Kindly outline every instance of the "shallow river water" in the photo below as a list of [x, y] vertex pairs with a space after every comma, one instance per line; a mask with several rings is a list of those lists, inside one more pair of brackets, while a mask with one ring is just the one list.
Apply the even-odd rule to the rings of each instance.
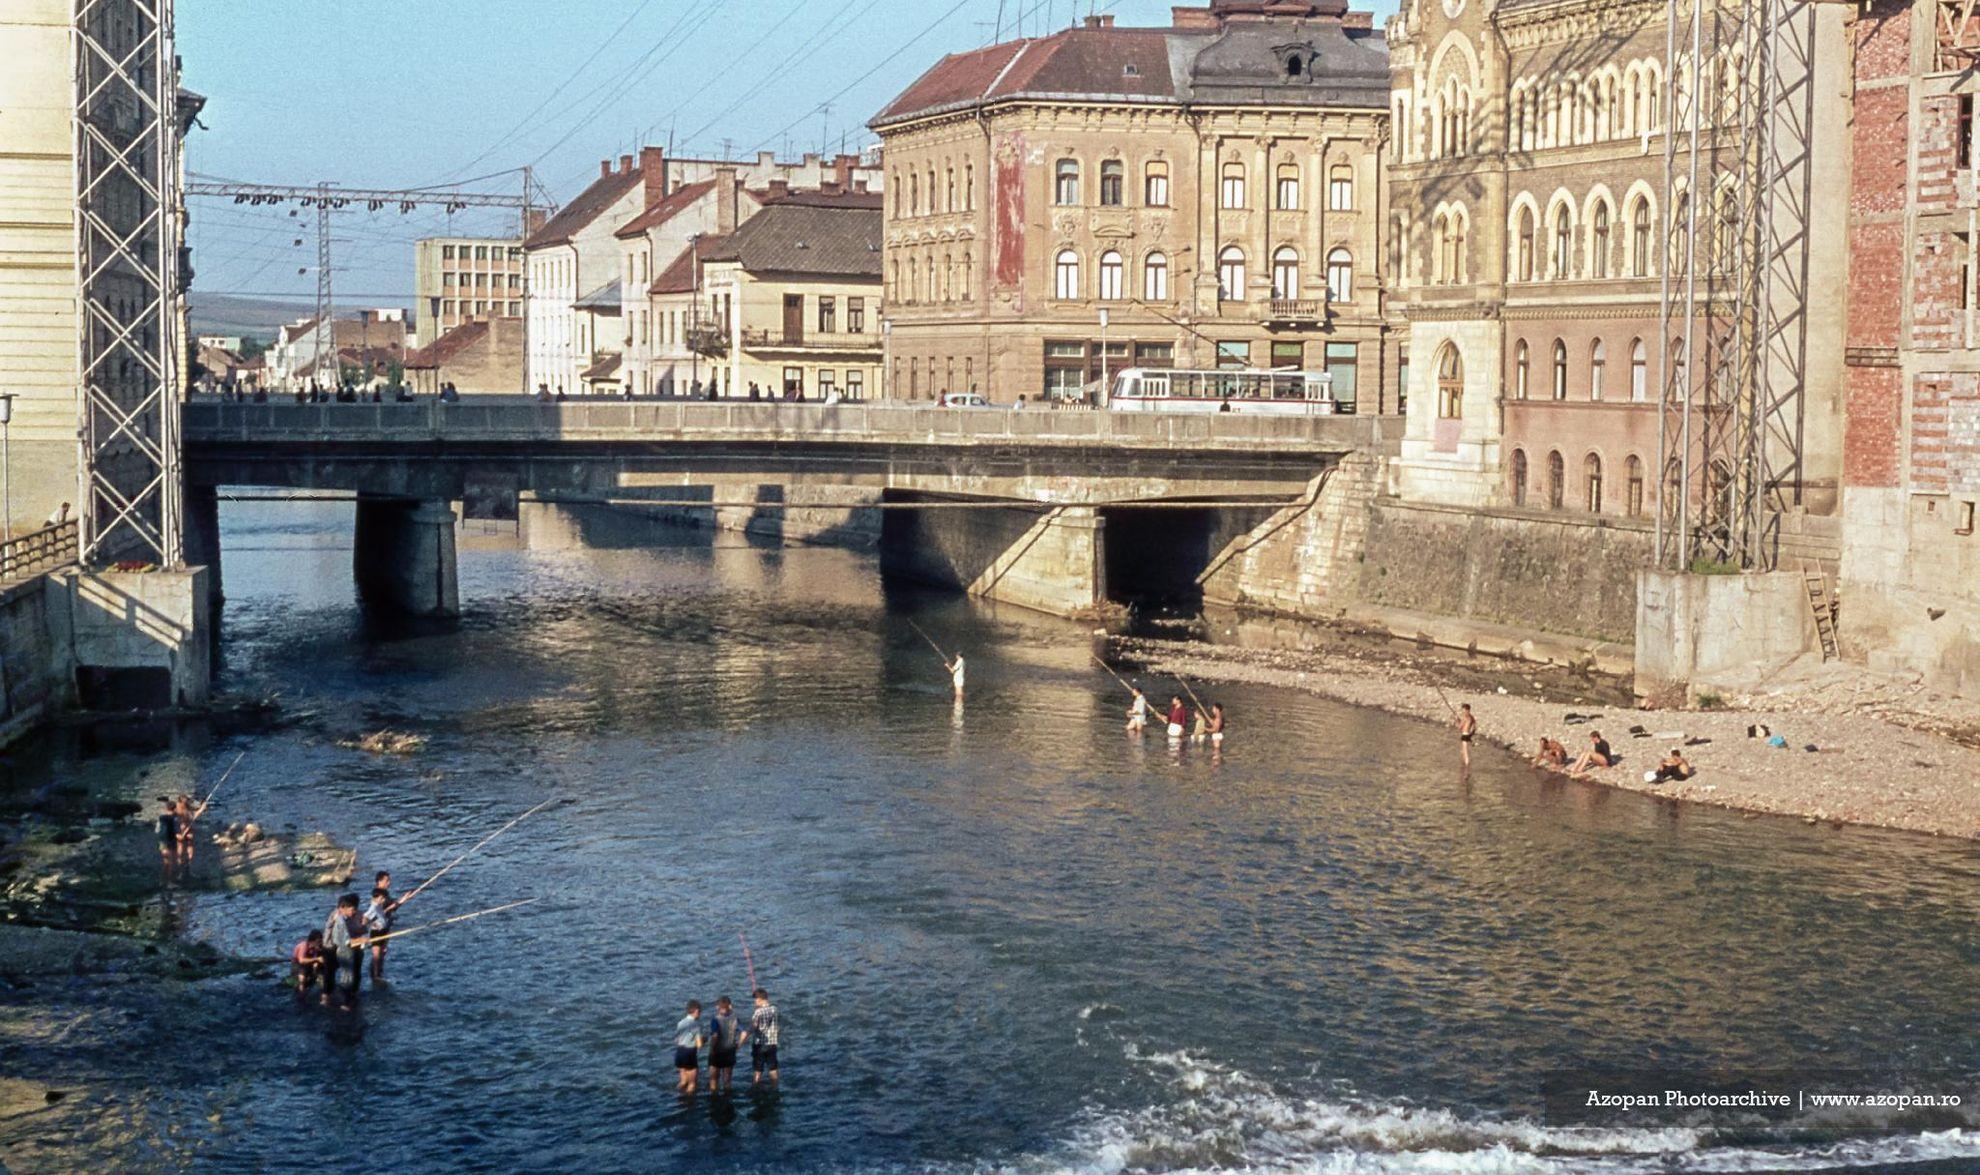
[[[1462, 780], [1444, 730], [1277, 690], [1218, 686], [1235, 728], [1222, 756], [1123, 736], [1120, 689], [1092, 661], [1085, 627], [937, 596], [888, 592], [862, 557], [682, 533], [670, 547], [547, 554], [464, 543], [460, 628], [420, 637], [369, 632], [351, 600], [348, 506], [229, 504], [225, 515], [224, 688], [278, 693], [302, 724], [186, 751], [64, 760], [56, 768], [98, 777], [152, 767], [208, 780], [245, 749], [221, 815], [326, 830], [407, 885], [545, 796], [565, 798], [447, 876], [404, 914], [414, 922], [530, 897], [534, 906], [399, 943], [388, 989], [366, 995], [359, 1038], [260, 979], [224, 979], [174, 989], [82, 987], [0, 997], [6, 1069], [76, 1092], [60, 1106], [0, 1123], [0, 1158], [14, 1169], [739, 1170], [1754, 1170], [1935, 1160], [1934, 1171], [1980, 1166], [1980, 1137], [1942, 1132], [1775, 1146], [1695, 1129], [1550, 1125], [1539, 1112], [1539, 1083], [1575, 1064], [1980, 1072], [1974, 929], [1980, 878], [1970, 846], [1672, 807], [1631, 795], [1551, 782], [1488, 750]], [[747, 994], [741, 935], [782, 1011], [784, 1086], [779, 1095], [681, 1101], [671, 1090], [669, 1032], [686, 999]], [[324, 894], [182, 898], [187, 932], [233, 952], [279, 954], [325, 915]], [[960, 709], [909, 618], [969, 655], [970, 697]], [[337, 738], [387, 726], [426, 736], [418, 755], [378, 758], [336, 746]]]

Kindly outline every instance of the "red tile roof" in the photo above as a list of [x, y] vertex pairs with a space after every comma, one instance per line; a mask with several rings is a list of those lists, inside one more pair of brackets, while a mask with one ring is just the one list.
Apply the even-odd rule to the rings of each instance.
[[1169, 97], [1176, 91], [1169, 71], [1168, 28], [1080, 28], [1067, 29], [1050, 36], [1009, 42], [943, 58], [870, 121], [875, 126], [1027, 93], [1088, 96]]
[[475, 320], [452, 329], [431, 343], [408, 353], [403, 360], [406, 369], [437, 369], [457, 358], [470, 348], [481, 342], [489, 334], [490, 324], [485, 320]]
[[689, 293], [697, 288], [696, 259], [703, 266], [712, 261], [734, 260], [736, 255], [733, 247], [731, 235], [705, 235], [695, 244], [683, 250], [675, 260], [655, 277], [648, 289], [649, 294]]
[[580, 231], [589, 225], [635, 187], [643, 183], [642, 168], [634, 167], [629, 170], [616, 170], [607, 175], [602, 175], [540, 228], [525, 239], [524, 249], [567, 243]]
[[658, 203], [651, 206], [618, 229], [614, 235], [621, 238], [634, 237], [669, 220], [715, 188], [715, 181], [711, 179], [683, 185]]

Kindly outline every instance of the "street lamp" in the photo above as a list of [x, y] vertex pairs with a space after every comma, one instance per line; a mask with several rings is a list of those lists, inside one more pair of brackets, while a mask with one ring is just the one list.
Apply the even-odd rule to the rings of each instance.
[[880, 320], [880, 327], [883, 338], [883, 361], [879, 381], [879, 398], [884, 401], [892, 398], [891, 377], [891, 336], [893, 325], [891, 318], [883, 316]]
[[10, 429], [13, 402], [16, 397], [13, 393], [0, 393], [0, 512], [4, 512], [4, 538], [11, 543], [12, 537]]
[[1109, 310], [1102, 307], [1099, 311], [1100, 339], [1100, 385], [1096, 398], [1096, 406], [1105, 408], [1108, 398], [1108, 372], [1107, 331], [1109, 324]]

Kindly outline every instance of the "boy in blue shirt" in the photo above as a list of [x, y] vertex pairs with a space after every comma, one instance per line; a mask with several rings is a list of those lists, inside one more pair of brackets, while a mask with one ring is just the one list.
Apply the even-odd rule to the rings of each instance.
[[695, 1092], [699, 1073], [699, 1049], [704, 1042], [699, 1015], [702, 1008], [697, 1001], [690, 1001], [686, 1007], [686, 1013], [675, 1027], [675, 1065], [677, 1072], [677, 1088], [680, 1093], [691, 1095]]

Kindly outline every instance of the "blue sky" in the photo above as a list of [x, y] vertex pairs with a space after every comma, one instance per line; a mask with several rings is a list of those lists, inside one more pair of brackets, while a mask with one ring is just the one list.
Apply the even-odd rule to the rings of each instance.
[[[338, 182], [349, 186], [408, 187], [469, 179], [529, 164], [559, 202], [577, 193], [602, 158], [673, 138], [677, 151], [834, 150], [871, 143], [864, 120], [943, 54], [986, 43], [1001, 13], [1007, 36], [1021, 9], [1027, 34], [1065, 25], [1095, 6], [1125, 25], [1168, 24], [1166, 0], [290, 0], [179, 0], [178, 34], [187, 85], [210, 99], [188, 149], [188, 167], [203, 175], [282, 183]], [[198, 290], [313, 297], [314, 226], [303, 217], [200, 199], [192, 207]], [[387, 213], [340, 217], [335, 273], [340, 305], [404, 300], [412, 285], [411, 240], [436, 233], [492, 231], [502, 223], [493, 214]], [[519, 181], [502, 175], [479, 186], [511, 192]], [[1378, 20], [1395, 5], [1376, 3]]]

